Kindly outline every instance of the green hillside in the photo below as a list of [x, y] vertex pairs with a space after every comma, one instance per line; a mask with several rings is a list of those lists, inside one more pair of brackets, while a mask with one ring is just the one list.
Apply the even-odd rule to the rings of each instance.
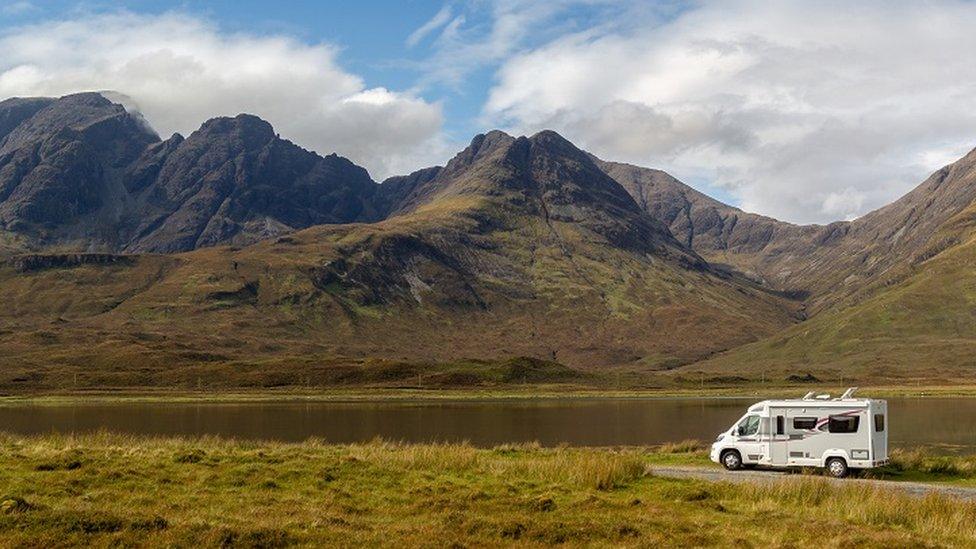
[[733, 373], [752, 378], [776, 379], [792, 374], [809, 372], [821, 379], [905, 380], [920, 379], [955, 381], [976, 379], [976, 272], [972, 269], [976, 262], [976, 207], [971, 206], [949, 220], [932, 239], [931, 257], [915, 264], [903, 265], [884, 281], [864, 292], [869, 296], [854, 306], [835, 308], [762, 341], [751, 344], [689, 367], [688, 371]]

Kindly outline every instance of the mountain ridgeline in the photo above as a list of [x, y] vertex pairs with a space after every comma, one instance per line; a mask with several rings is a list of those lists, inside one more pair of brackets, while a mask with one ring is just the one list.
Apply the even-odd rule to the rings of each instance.
[[[580, 222], [630, 248], [671, 248], [694, 263], [700, 261], [674, 241], [668, 230], [655, 219], [642, 214], [626, 191], [584, 154], [552, 131], [517, 139], [496, 131], [475, 138], [471, 146], [443, 169], [432, 168], [379, 185], [362, 168], [336, 155], [321, 157], [277, 136], [269, 123], [250, 115], [210, 120], [187, 138], [176, 135], [162, 142], [142, 119], [99, 94], [89, 93], [56, 99], [12, 100], [0, 103], [4, 134], [0, 135], [0, 227], [35, 241], [40, 247], [57, 245], [92, 251], [172, 253], [225, 244], [243, 245], [316, 225], [379, 221], [394, 213], [408, 212], [439, 196], [492, 193], [499, 173], [467, 174], [475, 163], [495, 155], [511, 180], [497, 190], [519, 195], [517, 201], [543, 209], [554, 218]], [[541, 172], [538, 185], [530, 177], [531, 169]], [[537, 153], [543, 147], [555, 160]]]
[[[186, 386], [206, 380], [258, 386], [368, 382], [397, 383], [417, 372], [418, 365], [528, 357], [592, 371], [607, 370], [675, 379], [698, 370], [714, 379], [751, 378], [760, 364], [764, 371], [900, 376], [916, 371], [907, 359], [870, 346], [885, 339], [877, 331], [904, 330], [932, 345], [936, 338], [955, 337], [956, 348], [976, 347], [966, 307], [955, 309], [952, 335], [937, 315], [905, 327], [906, 318], [866, 322], [855, 336], [821, 319], [878, 315], [870, 305], [880, 299], [891, 306], [941, 269], [976, 285], [976, 277], [945, 267], [945, 259], [968, 249], [976, 189], [976, 153], [942, 170], [900, 200], [855, 221], [821, 226], [797, 226], [737, 210], [695, 191], [664, 172], [597, 159], [550, 130], [519, 138], [495, 130], [479, 136], [445, 165], [376, 183], [364, 169], [337, 155], [320, 156], [279, 137], [268, 123], [252, 115], [213, 119], [187, 137], [160, 138], [142, 117], [96, 93], [0, 102], [0, 259], [0, 289], [7, 305], [0, 312], [0, 388], [56, 387], [68, 374], [87, 386]], [[474, 381], [450, 369], [437, 370], [446, 383]], [[956, 359], [944, 371], [969, 372], [969, 365]], [[945, 288], [936, 282], [913, 307]]]
[[336, 155], [321, 157], [278, 137], [268, 123], [249, 115], [211, 120], [187, 138], [176, 135], [162, 142], [142, 119], [98, 94], [88, 93], [51, 100], [9, 100], [0, 105], [0, 227], [24, 235], [42, 246], [61, 245], [80, 249], [120, 252], [176, 252], [225, 243], [245, 244], [317, 224], [375, 221], [384, 216], [376, 210], [378, 187], [363, 169]]

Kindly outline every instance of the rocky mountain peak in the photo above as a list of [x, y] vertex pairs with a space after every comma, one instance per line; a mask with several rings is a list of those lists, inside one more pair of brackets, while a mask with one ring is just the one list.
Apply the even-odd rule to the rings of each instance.
[[123, 106], [112, 102], [99, 93], [90, 92], [70, 95], [57, 99], [42, 98], [31, 100], [20, 100], [12, 105], [19, 108], [14, 112], [31, 115], [19, 117], [18, 124], [7, 132], [0, 147], [0, 156], [29, 144], [47, 139], [65, 132], [82, 132], [98, 124], [113, 120], [125, 126], [126, 133], [125, 138], [147, 143], [157, 141], [158, 137], [139, 116], [129, 114]]
[[482, 161], [508, 149], [515, 140], [515, 138], [499, 130], [494, 130], [483, 134], [478, 134], [473, 138], [468, 146], [453, 157], [444, 168], [445, 174], [456, 174], [468, 168], [477, 162]]
[[201, 128], [192, 134], [190, 139], [212, 139], [220, 137], [228, 137], [239, 141], [245, 149], [257, 149], [278, 137], [270, 123], [256, 116], [248, 114], [241, 114], [234, 117], [220, 117], [212, 119], [204, 123]]
[[677, 257], [687, 265], [705, 269], [705, 263], [673, 238], [666, 227], [645, 213], [621, 185], [602, 171], [587, 154], [554, 131], [544, 131], [531, 136], [514, 137], [499, 130], [475, 136], [470, 145], [452, 159], [442, 171], [422, 173], [405, 181], [397, 180], [397, 193], [403, 197], [392, 212], [400, 215], [427, 209], [442, 214], [459, 204], [478, 210], [477, 217], [488, 224], [515, 217], [528, 216], [538, 218], [558, 232], [560, 223], [587, 231], [595, 238], [603, 238], [613, 246], [658, 256]]

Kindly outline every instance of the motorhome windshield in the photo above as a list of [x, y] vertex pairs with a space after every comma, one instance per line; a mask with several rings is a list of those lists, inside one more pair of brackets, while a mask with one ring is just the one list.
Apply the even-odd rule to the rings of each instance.
[[757, 415], [748, 415], [739, 422], [736, 431], [737, 435], [742, 436], [747, 436], [754, 435], [758, 432], [760, 423], [760, 417]]

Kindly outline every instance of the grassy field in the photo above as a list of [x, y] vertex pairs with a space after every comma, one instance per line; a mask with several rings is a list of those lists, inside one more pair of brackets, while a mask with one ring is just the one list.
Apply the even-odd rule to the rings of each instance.
[[654, 477], [647, 472], [649, 463], [698, 462], [702, 457], [696, 444], [680, 444], [657, 449], [546, 449], [531, 445], [477, 449], [464, 445], [399, 445], [381, 442], [358, 445], [331, 445], [313, 440], [298, 444], [252, 443], [212, 439], [149, 439], [102, 434], [77, 437], [0, 437], [0, 546], [135, 545], [266, 547], [295, 545], [466, 546], [566, 544], [608, 546], [807, 546], [868, 547], [966, 545], [976, 542], [976, 505], [938, 496], [916, 499], [879, 489], [832, 485], [817, 477], [800, 476], [763, 486], [719, 484]]

